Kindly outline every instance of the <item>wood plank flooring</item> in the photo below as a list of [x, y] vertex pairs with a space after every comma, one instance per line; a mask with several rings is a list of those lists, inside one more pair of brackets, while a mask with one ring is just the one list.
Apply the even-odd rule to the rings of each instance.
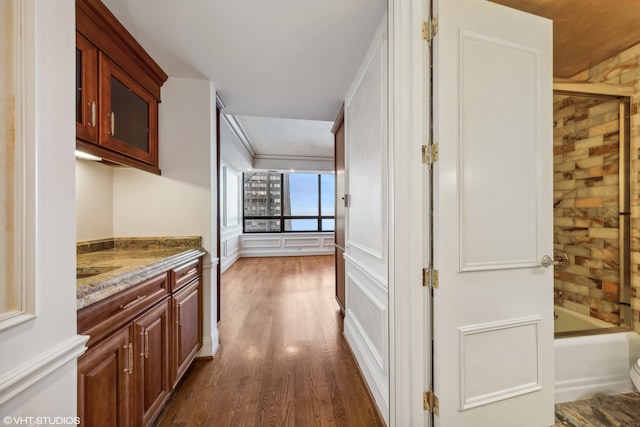
[[157, 426], [354, 426], [372, 427], [385, 425], [373, 403], [353, 357], [342, 335], [343, 323], [334, 295], [334, 256], [312, 256], [308, 257], [242, 258], [221, 276], [221, 322], [219, 328], [221, 348], [211, 361], [197, 360], [181, 383], [156, 423]]

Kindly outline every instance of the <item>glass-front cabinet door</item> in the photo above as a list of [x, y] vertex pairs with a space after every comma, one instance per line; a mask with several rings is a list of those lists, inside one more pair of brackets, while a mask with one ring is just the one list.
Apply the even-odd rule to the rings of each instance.
[[158, 152], [157, 147], [157, 123], [158, 117], [157, 100], [137, 82], [119, 67], [101, 53], [99, 62], [100, 70], [100, 145], [124, 154], [148, 164], [157, 165]]
[[97, 48], [79, 33], [76, 33], [76, 137], [89, 142], [97, 143], [98, 138], [97, 123], [97, 100], [98, 96], [97, 79], [98, 57]]

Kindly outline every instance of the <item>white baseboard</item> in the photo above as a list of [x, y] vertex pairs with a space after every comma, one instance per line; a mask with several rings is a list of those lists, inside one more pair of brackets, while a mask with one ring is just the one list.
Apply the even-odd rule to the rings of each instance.
[[221, 273], [223, 273], [229, 268], [239, 259], [240, 259], [240, 253], [241, 252], [237, 251], [231, 256], [222, 258], [220, 264], [221, 269]]
[[293, 256], [302, 256], [325, 255], [333, 255], [335, 252], [334, 248], [330, 248], [328, 249], [306, 250], [302, 251], [296, 250], [279, 250], [275, 249], [267, 250], [257, 250], [247, 251], [245, 250], [241, 251], [240, 256], [241, 258], [252, 257], [270, 257]]
[[200, 350], [197, 355], [197, 357], [211, 357], [215, 355], [219, 348], [219, 333], [217, 329], [215, 329], [212, 336], [207, 336], [203, 337], [203, 344]]

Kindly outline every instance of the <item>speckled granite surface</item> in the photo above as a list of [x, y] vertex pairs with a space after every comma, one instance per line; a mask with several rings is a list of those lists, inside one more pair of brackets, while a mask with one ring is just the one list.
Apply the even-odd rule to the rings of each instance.
[[580, 401], [563, 403], [556, 405], [556, 423], [554, 427], [640, 427], [640, 392], [609, 396], [604, 396]]
[[158, 237], [156, 238], [118, 238], [81, 242], [77, 243], [77, 306], [78, 310], [180, 265], [188, 259], [203, 255], [207, 253], [201, 248], [201, 241], [199, 237]]

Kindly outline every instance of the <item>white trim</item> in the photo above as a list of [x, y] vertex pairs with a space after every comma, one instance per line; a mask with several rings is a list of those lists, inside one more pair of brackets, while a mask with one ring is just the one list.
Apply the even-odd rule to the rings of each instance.
[[[376, 367], [377, 363], [368, 352], [361, 351], [361, 349], [368, 348], [366, 343], [362, 338], [367, 336], [356, 333], [358, 327], [351, 316], [347, 316], [344, 322], [344, 333], [346, 340], [354, 355], [362, 372], [378, 406], [387, 423], [389, 423], [389, 400], [388, 385], [386, 381], [376, 375]], [[355, 343], [355, 346], [348, 343]]]
[[326, 255], [333, 255], [335, 251], [333, 248], [328, 248], [324, 249], [320, 249], [300, 251], [288, 250], [280, 250], [276, 251], [272, 250], [257, 250], [249, 252], [243, 251], [240, 252], [240, 258], [262, 257], [303, 256]]
[[203, 336], [203, 344], [196, 357], [208, 358], [215, 356], [220, 347], [219, 340], [219, 333], [217, 328], [212, 331], [213, 335], [211, 336]]
[[[459, 327], [459, 384], [460, 395], [459, 410], [462, 411], [540, 390], [542, 389], [541, 380], [542, 361], [540, 343], [540, 324], [542, 319], [539, 315], [525, 318]], [[473, 357], [472, 352], [467, 351], [467, 339], [471, 336], [509, 329], [519, 328], [533, 326], [535, 330], [535, 342], [531, 343], [535, 350], [535, 367], [532, 381], [521, 384], [516, 384], [508, 388], [493, 390], [485, 394], [474, 396], [467, 396], [466, 382], [467, 374], [465, 367], [468, 359]], [[526, 371], [531, 366], [521, 366]]]
[[426, 21], [428, 2], [421, 0], [388, 0], [388, 69], [389, 95], [388, 104], [389, 126], [389, 236], [389, 312], [390, 387], [389, 426], [430, 426], [429, 412], [423, 410], [422, 395], [428, 387], [430, 370], [425, 369], [431, 362], [428, 347], [430, 342], [429, 327], [425, 320], [428, 294], [421, 285], [421, 271], [425, 265], [428, 231], [424, 198], [428, 196], [427, 182], [424, 177], [426, 168], [422, 165], [419, 156], [421, 145], [427, 142], [428, 120], [428, 46], [421, 36], [422, 22]]
[[242, 125], [239, 121], [236, 116], [229, 114], [221, 114], [222, 117], [229, 126], [241, 144], [243, 149], [247, 151], [254, 160], [257, 152], [256, 151], [251, 142], [247, 134]]
[[11, 370], [0, 378], [0, 405], [5, 403], [55, 371], [59, 368], [70, 362], [74, 361], [86, 351], [86, 346], [89, 336], [79, 335], [75, 335], [36, 357]]
[[14, 169], [15, 189], [13, 219], [15, 230], [13, 249], [16, 269], [14, 278], [16, 298], [14, 309], [0, 314], [0, 332], [35, 318], [37, 309], [36, 305], [35, 254], [36, 230], [35, 188], [36, 176], [35, 125], [34, 121], [35, 113], [35, 58], [36, 54], [35, 39], [35, 29], [32, 23], [35, 22], [35, 0], [13, 2], [15, 33], [15, 87], [16, 91], [15, 108], [15, 150]]
[[388, 281], [363, 265], [359, 263], [355, 259], [345, 252], [342, 257], [349, 263], [349, 265], [354, 267], [363, 274], [374, 284], [378, 287], [380, 291], [384, 292], [386, 295], [388, 292]]

